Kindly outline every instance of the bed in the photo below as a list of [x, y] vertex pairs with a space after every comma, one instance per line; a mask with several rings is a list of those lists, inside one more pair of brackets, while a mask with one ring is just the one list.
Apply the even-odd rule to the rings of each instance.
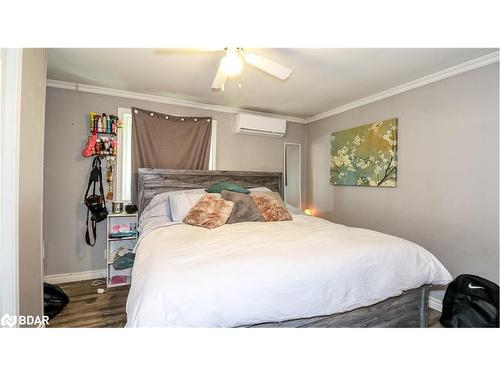
[[[127, 304], [127, 327], [427, 327], [428, 291], [430, 284], [445, 285], [451, 281], [451, 276], [436, 258], [420, 246], [400, 238], [365, 229], [347, 227], [318, 218], [293, 214], [293, 221], [240, 223], [227, 225], [211, 230], [180, 223], [157, 223], [141, 234], [136, 250], [136, 257]], [[207, 171], [140, 169], [138, 175], [138, 207], [141, 215], [154, 197], [161, 193], [209, 187], [214, 182], [231, 181], [250, 188], [263, 187], [282, 193], [282, 178], [279, 172]]]

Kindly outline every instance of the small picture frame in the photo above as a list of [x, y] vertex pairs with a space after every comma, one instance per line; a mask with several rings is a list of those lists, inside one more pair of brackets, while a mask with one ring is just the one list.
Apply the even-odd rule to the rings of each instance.
[[112, 212], [115, 214], [119, 214], [123, 212], [123, 202], [115, 201], [113, 201], [112, 204]]

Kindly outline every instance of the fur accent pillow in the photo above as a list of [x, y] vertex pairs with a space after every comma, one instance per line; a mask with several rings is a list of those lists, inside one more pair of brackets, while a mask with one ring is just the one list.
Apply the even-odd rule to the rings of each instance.
[[224, 190], [221, 193], [221, 198], [234, 203], [233, 208], [229, 217], [226, 224], [230, 224], [242, 222], [260, 222], [264, 220], [259, 211], [254, 201], [251, 197], [245, 194]]
[[[175, 192], [170, 194], [169, 199], [172, 217], [172, 221], [177, 222], [181, 222], [187, 214], [192, 207], [198, 202], [200, 198], [207, 194], [207, 193], [202, 190], [200, 191], [192, 190], [194, 191]], [[219, 198], [220, 198], [220, 194], [210, 194]]]
[[222, 199], [209, 194], [204, 194], [199, 200], [189, 211], [184, 218], [183, 222], [191, 225], [198, 226], [210, 229], [216, 228], [225, 224], [231, 213], [234, 203], [230, 201], [226, 201]]
[[292, 217], [282, 202], [281, 197], [278, 201], [277, 197], [272, 194], [267, 193], [265, 194], [260, 193], [258, 194], [251, 193], [250, 195], [256, 204], [258, 209], [265, 221], [287, 221], [292, 220]]
[[278, 192], [274, 192], [270, 190], [268, 191], [260, 190], [258, 191], [253, 191], [252, 190], [251, 195], [256, 196], [263, 196], [271, 198], [269, 199], [273, 199], [277, 200], [280, 205], [286, 210], [287, 210], [286, 206], [281, 196]]

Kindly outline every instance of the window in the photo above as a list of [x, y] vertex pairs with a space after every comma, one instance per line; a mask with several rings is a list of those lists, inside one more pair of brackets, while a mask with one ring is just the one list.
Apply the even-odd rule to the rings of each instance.
[[[119, 145], [116, 159], [115, 182], [114, 190], [116, 193], [116, 199], [121, 201], [128, 202], [132, 200], [131, 191], [131, 162], [132, 158], [131, 151], [132, 126], [132, 116], [130, 108], [118, 108], [118, 116], [123, 122], [122, 127], [118, 132], [118, 141]], [[210, 148], [209, 169], [212, 170], [216, 170], [216, 151], [217, 129], [217, 121], [212, 119], [211, 140]]]
[[123, 122], [122, 127], [118, 132], [118, 148], [116, 164], [116, 184], [115, 188], [117, 199], [126, 202], [131, 201], [131, 155], [132, 117], [130, 108], [118, 108], [118, 116]]
[[211, 136], [210, 152], [209, 161], [209, 170], [216, 170], [216, 151], [217, 131], [217, 121], [212, 119]]

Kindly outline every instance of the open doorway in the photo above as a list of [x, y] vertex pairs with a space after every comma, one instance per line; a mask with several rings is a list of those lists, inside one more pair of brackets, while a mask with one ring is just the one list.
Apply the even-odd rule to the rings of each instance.
[[286, 203], [298, 208], [302, 208], [301, 205], [301, 145], [296, 143], [284, 143], [284, 199]]

